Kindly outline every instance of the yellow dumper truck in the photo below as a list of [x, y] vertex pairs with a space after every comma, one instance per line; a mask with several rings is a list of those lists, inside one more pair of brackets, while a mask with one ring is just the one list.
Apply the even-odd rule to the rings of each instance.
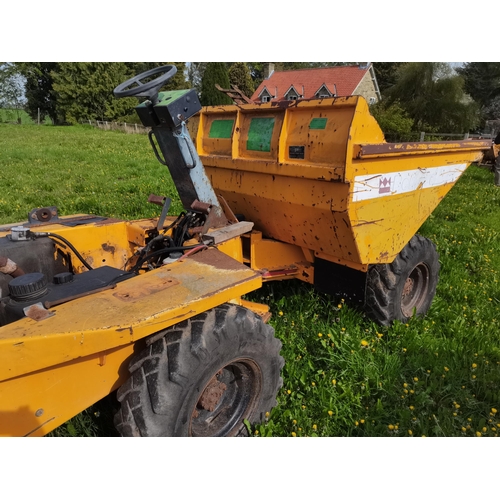
[[121, 407], [115, 417], [115, 426], [123, 436], [234, 436], [246, 433], [245, 421], [260, 422], [276, 403], [284, 361], [272, 327], [268, 325], [269, 307], [241, 299], [270, 280], [299, 279], [325, 292], [347, 294], [360, 302], [371, 317], [383, 325], [427, 312], [435, 293], [440, 263], [433, 243], [415, 233], [471, 162], [479, 161], [492, 144], [474, 140], [425, 143], [387, 144], [364, 99], [358, 96], [202, 108], [194, 90], [160, 92], [161, 87], [176, 73], [172, 65], [140, 74], [114, 89], [116, 97], [135, 96], [146, 98], [136, 109], [144, 125], [150, 128], [149, 139], [156, 158], [169, 168], [185, 210], [178, 216], [169, 216], [170, 199], [150, 196], [161, 212], [158, 218], [128, 221], [83, 214], [62, 217], [56, 207], [33, 208], [25, 222], [0, 226], [0, 436], [43, 436], [116, 389]]

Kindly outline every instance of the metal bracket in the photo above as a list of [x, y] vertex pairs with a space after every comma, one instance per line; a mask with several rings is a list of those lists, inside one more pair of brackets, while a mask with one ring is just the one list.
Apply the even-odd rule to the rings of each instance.
[[39, 224], [46, 223], [50, 221], [57, 221], [59, 220], [57, 207], [53, 206], [48, 207], [36, 208], [29, 212], [28, 217], [28, 223], [34, 225]]

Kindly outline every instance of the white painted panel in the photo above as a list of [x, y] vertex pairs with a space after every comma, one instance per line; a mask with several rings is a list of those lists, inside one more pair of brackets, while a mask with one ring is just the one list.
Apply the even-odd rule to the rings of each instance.
[[418, 169], [380, 174], [374, 174], [358, 176], [354, 177], [354, 184], [352, 196], [353, 202], [416, 191], [418, 189], [423, 189], [441, 186], [450, 183], [454, 183], [467, 168], [467, 164], [460, 164]]

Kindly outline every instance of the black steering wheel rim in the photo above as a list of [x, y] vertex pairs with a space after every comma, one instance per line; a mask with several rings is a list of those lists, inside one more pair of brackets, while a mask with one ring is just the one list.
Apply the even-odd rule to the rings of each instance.
[[[150, 99], [154, 96], [157, 95], [161, 87], [167, 83], [177, 72], [177, 68], [173, 65], [166, 65], [146, 71], [127, 80], [116, 87], [113, 92], [117, 98], [128, 97], [146, 97]], [[161, 73], [162, 75], [146, 83], [142, 83], [141, 80], [148, 78]], [[135, 87], [129, 88], [133, 84], [137, 85]]]

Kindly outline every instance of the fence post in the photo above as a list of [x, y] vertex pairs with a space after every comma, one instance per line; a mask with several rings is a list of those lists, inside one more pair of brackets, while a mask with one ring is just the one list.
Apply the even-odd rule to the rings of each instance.
[[469, 134], [467, 131], [464, 135], [464, 140], [469, 139]]
[[425, 137], [425, 132], [421, 132], [420, 135], [420, 142], [423, 142]]

